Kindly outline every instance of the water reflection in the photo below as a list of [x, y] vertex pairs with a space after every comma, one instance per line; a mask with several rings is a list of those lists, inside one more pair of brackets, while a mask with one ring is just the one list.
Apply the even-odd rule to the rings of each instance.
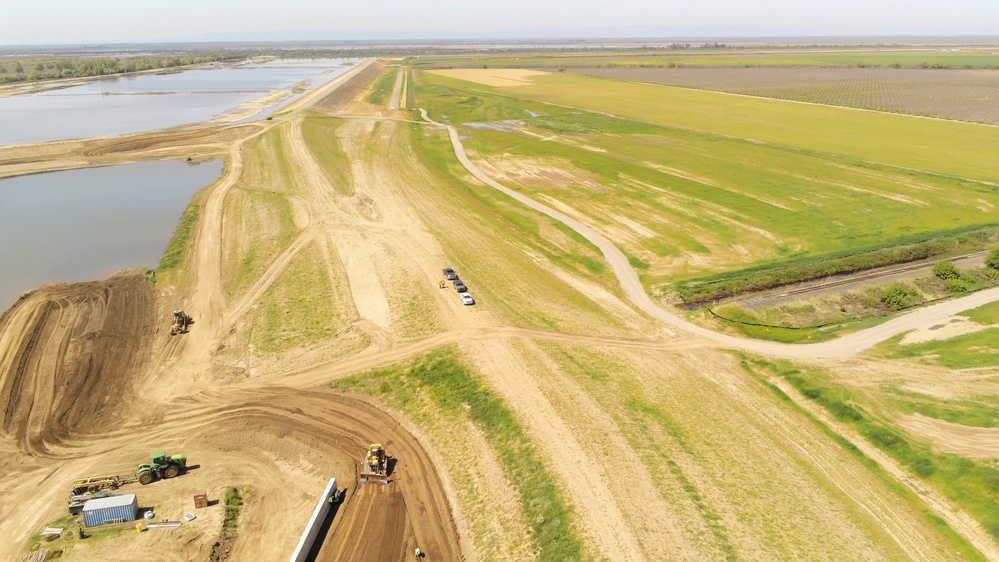
[[218, 178], [223, 170], [221, 161], [192, 165], [177, 161], [161, 161], [39, 174], [0, 180], [0, 311], [5, 310], [21, 293], [44, 283], [62, 281], [69, 282], [99, 279], [123, 269], [157, 266], [184, 210], [195, 193]]

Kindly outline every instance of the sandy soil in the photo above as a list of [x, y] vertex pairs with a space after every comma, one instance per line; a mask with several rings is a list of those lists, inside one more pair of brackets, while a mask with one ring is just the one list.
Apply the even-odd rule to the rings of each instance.
[[927, 417], [917, 413], [899, 419], [899, 424], [908, 431], [931, 442], [934, 447], [942, 451], [972, 458], [983, 459], [994, 459], [999, 458], [999, 428], [987, 428], [967, 426]]
[[902, 345], [920, 343], [935, 340], [943, 340], [966, 334], [972, 333], [989, 328], [990, 326], [979, 324], [964, 316], [953, 316], [927, 326], [923, 326], [905, 335], [900, 342]]

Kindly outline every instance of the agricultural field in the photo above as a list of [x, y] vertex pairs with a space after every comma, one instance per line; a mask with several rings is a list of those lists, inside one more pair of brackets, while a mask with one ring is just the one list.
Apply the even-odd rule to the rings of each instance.
[[819, 48], [801, 46], [794, 48], [785, 48], [738, 45], [721, 48], [701, 43], [676, 43], [666, 48], [654, 49], [635, 47], [628, 49], [614, 49], [597, 52], [584, 52], [574, 51], [555, 53], [521, 52], [500, 56], [486, 54], [451, 56], [425, 56], [410, 61], [414, 69], [464, 68], [528, 68], [547, 69], [651, 68], [706, 67], [716, 68], [763, 67], [856, 67], [861, 66], [923, 68], [981, 68], [994, 69], [999, 67], [999, 47], [988, 45], [961, 48], [947, 47], [909, 47], [872, 49], [864, 46]]
[[982, 123], [999, 124], [999, 73], [994, 70], [935, 69], [877, 67], [818, 67], [712, 68], [700, 67], [670, 68], [631, 67], [601, 68], [581, 67], [569, 69], [565, 72], [589, 76], [717, 91], [780, 99]]
[[[978, 142], [999, 144], [999, 131], [986, 127], [877, 114], [868, 115], [837, 108], [805, 106], [681, 89], [524, 71], [480, 70], [420, 72], [417, 101], [434, 117], [459, 127], [465, 146], [481, 167], [518, 190], [597, 226], [629, 256], [647, 288], [751, 266], [812, 257], [819, 263], [832, 254], [868, 250], [893, 243], [918, 242], [935, 233], [993, 223], [998, 197], [993, 187], [975, 176], [993, 177], [995, 165], [982, 161], [966, 133], [977, 135]], [[956, 148], [940, 147], [956, 158], [915, 161], [910, 153], [936, 154], [942, 136], [965, 147], [959, 161]], [[822, 127], [838, 119], [842, 122], [824, 133]], [[634, 101], [629, 104], [614, 103], [615, 97]]]

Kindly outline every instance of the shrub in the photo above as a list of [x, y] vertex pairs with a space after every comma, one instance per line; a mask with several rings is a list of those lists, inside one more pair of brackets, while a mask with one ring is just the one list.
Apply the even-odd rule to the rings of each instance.
[[988, 253], [985, 261], [985, 265], [989, 268], [999, 270], [999, 248], [995, 248]]
[[880, 296], [881, 303], [890, 308], [899, 309], [903, 307], [909, 294], [905, 286], [899, 283], [894, 283], [882, 289]]
[[968, 287], [965, 281], [961, 279], [945, 279], [944, 282], [947, 291], [954, 293], [964, 293], [968, 291]]
[[940, 261], [935, 264], [933, 268], [933, 272], [936, 277], [944, 280], [957, 279], [960, 277], [960, 273], [952, 261]]

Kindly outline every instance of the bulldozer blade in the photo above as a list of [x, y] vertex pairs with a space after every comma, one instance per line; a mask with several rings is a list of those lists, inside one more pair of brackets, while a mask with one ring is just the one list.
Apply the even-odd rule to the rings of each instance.
[[371, 473], [373, 474], [361, 474], [359, 477], [359, 483], [373, 482], [377, 482], [385, 485], [389, 484], [389, 480], [387, 476], [379, 474]]

